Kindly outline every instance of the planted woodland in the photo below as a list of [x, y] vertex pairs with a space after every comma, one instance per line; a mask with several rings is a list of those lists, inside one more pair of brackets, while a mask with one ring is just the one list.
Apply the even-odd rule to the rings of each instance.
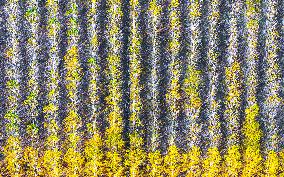
[[284, 5], [284, 0], [89, 0], [1, 0], [0, 5], [0, 177], [175, 177], [284, 177]]

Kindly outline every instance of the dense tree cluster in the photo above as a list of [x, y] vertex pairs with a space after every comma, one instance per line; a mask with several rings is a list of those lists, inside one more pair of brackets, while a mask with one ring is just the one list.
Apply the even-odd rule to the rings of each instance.
[[1, 94], [0, 117], [2, 127], [0, 133], [0, 176], [6, 177], [35, 176], [60, 177], [102, 176], [117, 177], [127, 176], [134, 177], [180, 177], [214, 177], [225, 176], [229, 177], [284, 176], [283, 93], [283, 41], [284, 3], [280, 0], [233, 0], [229, 2], [220, 0], [81, 0], [6, 0], [0, 3], [0, 9], [4, 9], [0, 16], [0, 32], [5, 40], [0, 42], [0, 70], [1, 74], [0, 83]]

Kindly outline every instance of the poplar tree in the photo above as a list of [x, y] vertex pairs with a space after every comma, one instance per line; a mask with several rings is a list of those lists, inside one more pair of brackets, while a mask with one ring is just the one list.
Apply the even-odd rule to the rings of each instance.
[[148, 156], [148, 163], [147, 167], [149, 176], [154, 177], [162, 176], [163, 165], [163, 161], [161, 153], [159, 149], [160, 143], [160, 133], [161, 135], [160, 128], [161, 124], [159, 120], [161, 111], [160, 109], [159, 90], [159, 74], [160, 62], [159, 64], [160, 56], [160, 32], [159, 34], [160, 29], [162, 12], [162, 6], [160, 0], [152, 0], [149, 2], [148, 13], [148, 26], [149, 36], [151, 44], [151, 52], [150, 56], [151, 66], [149, 86], [151, 100], [150, 105], [149, 122], [150, 128], [150, 132]]
[[88, 47], [88, 53], [89, 57], [87, 62], [88, 70], [89, 85], [88, 89], [89, 97], [89, 112], [87, 122], [87, 139], [84, 145], [84, 155], [85, 159], [84, 168], [84, 175], [98, 177], [104, 173], [104, 165], [103, 160], [104, 156], [103, 151], [103, 141], [101, 133], [99, 127], [99, 120], [100, 114], [102, 107], [100, 100], [100, 95], [101, 91], [99, 74], [101, 70], [98, 64], [100, 60], [99, 49], [100, 42], [99, 39], [99, 17], [101, 2], [98, 0], [89, 0], [87, 19], [88, 18], [87, 26], [88, 32], [88, 39], [90, 44]]
[[279, 33], [277, 27], [277, 15], [278, 11], [279, 1], [266, 0], [266, 7], [266, 29], [265, 51], [266, 51], [264, 59], [265, 69], [265, 100], [263, 105], [264, 125], [265, 131], [264, 135], [265, 145], [265, 174], [268, 176], [277, 176], [280, 167], [278, 154], [280, 145], [279, 125], [278, 114], [283, 101], [279, 95], [280, 89], [281, 73], [279, 63]]
[[67, 18], [67, 38], [68, 42], [67, 49], [66, 53], [64, 57], [64, 66], [66, 70], [66, 86], [68, 103], [67, 106], [67, 115], [63, 121], [65, 137], [64, 145], [63, 146], [65, 151], [63, 161], [66, 165], [64, 169], [64, 174], [67, 176], [78, 176], [81, 172], [84, 159], [83, 159], [79, 145], [80, 141], [80, 134], [79, 129], [81, 126], [81, 120], [80, 116], [78, 112], [79, 102], [79, 97], [78, 99], [79, 92], [78, 88], [81, 80], [81, 70], [79, 60], [78, 41], [79, 37], [78, 20], [78, 6], [75, 0], [70, 0], [67, 4], [68, 9], [65, 14]]
[[201, 28], [202, 14], [203, 1], [190, 0], [187, 8], [188, 14], [188, 20], [190, 21], [189, 28], [190, 30], [189, 47], [188, 51], [186, 55], [187, 59], [187, 64], [186, 69], [185, 78], [183, 82], [182, 89], [185, 94], [184, 100], [185, 100], [183, 105], [186, 118], [187, 129], [188, 131], [186, 137], [188, 150], [183, 156], [183, 170], [186, 174], [186, 176], [191, 176], [196, 177], [201, 175], [201, 156], [200, 137], [201, 133], [200, 114], [202, 103], [200, 96], [201, 70], [200, 72], [198, 65], [201, 58], [201, 42], [202, 32]]
[[180, 81], [181, 73], [180, 44], [181, 31], [180, 12], [180, 5], [179, 0], [171, 0], [169, 6], [169, 44], [168, 48], [170, 55], [170, 63], [169, 67], [170, 81], [167, 92], [166, 97], [167, 102], [169, 110], [169, 136], [168, 143], [169, 145], [166, 156], [164, 158], [164, 170], [167, 175], [171, 177], [175, 177], [179, 175], [181, 168], [180, 163], [180, 155], [177, 146], [176, 147], [177, 134], [178, 118], [180, 117], [181, 109], [180, 105], [181, 95], [181, 88]]
[[241, 102], [242, 90], [243, 82], [242, 84], [243, 75], [241, 65], [242, 60], [240, 53], [240, 41], [239, 39], [241, 34], [240, 29], [240, 24], [241, 14], [244, 4], [242, 0], [235, 0], [231, 6], [232, 10], [230, 13], [230, 17], [229, 26], [230, 24], [229, 33], [229, 44], [227, 50], [226, 64], [225, 73], [225, 82], [227, 89], [226, 89], [224, 118], [226, 122], [227, 132], [227, 151], [225, 157], [225, 168], [224, 175], [229, 176], [239, 176], [241, 169], [242, 165], [241, 158], [241, 139], [240, 124]]
[[129, 53], [130, 61], [130, 136], [130, 147], [128, 151], [126, 162], [126, 166], [128, 166], [129, 170], [129, 176], [134, 177], [143, 176], [144, 170], [143, 172], [142, 165], [144, 165], [146, 156], [145, 151], [143, 148], [143, 140], [142, 135], [143, 129], [141, 119], [141, 114], [142, 104], [141, 95], [140, 97], [142, 86], [140, 81], [141, 79], [141, 65], [142, 61], [141, 52], [141, 38], [139, 18], [141, 14], [141, 3], [137, 0], [130, 0], [130, 45], [129, 49], [130, 55]]
[[6, 100], [5, 104], [6, 108], [6, 112], [4, 116], [5, 122], [6, 139], [4, 147], [4, 164], [5, 170], [3, 174], [5, 176], [17, 177], [21, 176], [21, 165], [20, 161], [22, 157], [21, 138], [19, 129], [21, 124], [19, 112], [20, 104], [20, 86], [21, 82], [20, 77], [20, 71], [19, 67], [21, 58], [20, 50], [19, 31], [19, 0], [10, 0], [5, 3], [4, 10], [8, 16], [6, 25], [7, 31], [7, 44], [5, 54], [5, 68], [6, 78], [5, 82]]
[[219, 44], [219, 37], [218, 32], [220, 20], [220, 9], [219, 11], [220, 1], [218, 0], [213, 0], [208, 3], [209, 7], [209, 12], [208, 19], [209, 25], [208, 30], [209, 28], [208, 35], [208, 45], [207, 58], [209, 81], [208, 106], [207, 114], [208, 118], [209, 143], [209, 147], [207, 151], [207, 156], [203, 163], [203, 168], [204, 172], [202, 176], [218, 176], [220, 172], [221, 156], [219, 150], [220, 145], [221, 141], [221, 125], [219, 112], [220, 106], [220, 102], [217, 97], [217, 93], [219, 88], [219, 82], [218, 82], [220, 71], [219, 67], [220, 65], [219, 56], [220, 58], [220, 50], [218, 46]]
[[27, 73], [28, 71], [27, 96], [24, 102], [25, 111], [26, 111], [24, 120], [25, 122], [25, 135], [24, 140], [25, 138], [23, 157], [22, 161], [22, 165], [26, 167], [24, 174], [30, 176], [38, 176], [40, 171], [39, 166], [39, 144], [38, 146], [39, 139], [38, 130], [39, 132], [38, 124], [39, 126], [38, 118], [39, 110], [38, 112], [39, 81], [39, 67], [38, 63], [39, 57], [39, 36], [38, 38], [39, 30], [39, 13], [38, 2], [35, 0], [28, 0], [26, 3], [26, 8], [25, 17], [28, 23], [27, 29], [28, 28], [29, 36], [26, 47], [27, 51], [28, 61], [28, 66]]
[[122, 0], [108, 0], [107, 3], [108, 8], [107, 11], [107, 17], [108, 21], [107, 28], [107, 39], [109, 42], [109, 46], [107, 60], [108, 64], [109, 84], [108, 86], [109, 94], [106, 101], [109, 106], [108, 122], [109, 126], [106, 130], [106, 146], [107, 150], [106, 155], [106, 165], [107, 175], [110, 176], [119, 177], [124, 175], [125, 171], [123, 164], [123, 159], [125, 152], [124, 150], [125, 146], [124, 142], [122, 138], [123, 125], [122, 114], [122, 83], [121, 60], [122, 38], [122, 34], [121, 30], [122, 24]]
[[58, 0], [49, 0], [46, 4], [48, 14], [47, 33], [48, 40], [49, 46], [48, 50], [47, 71], [47, 82], [46, 86], [47, 90], [47, 104], [43, 106], [44, 118], [45, 139], [44, 150], [42, 161], [43, 173], [49, 176], [59, 177], [62, 173], [61, 161], [61, 157], [62, 153], [59, 148], [59, 132], [58, 134], [60, 124], [59, 123], [59, 116], [58, 112], [59, 106], [59, 64], [60, 60], [59, 53], [59, 42], [60, 38], [59, 36], [60, 32], [59, 13], [59, 4]]
[[247, 36], [247, 41], [248, 45], [246, 61], [246, 74], [247, 76], [245, 80], [246, 88], [246, 97], [245, 120], [243, 125], [244, 143], [244, 151], [243, 153], [244, 167], [242, 171], [242, 176], [259, 176], [263, 168], [262, 165], [262, 158], [260, 148], [260, 140], [262, 133], [258, 120], [259, 114], [259, 106], [258, 101], [256, 96], [257, 92], [256, 89], [259, 82], [257, 72], [257, 63], [259, 59], [258, 43], [259, 27], [260, 5], [260, 0], [246, 0], [246, 9], [245, 16], [247, 23], [246, 22]]

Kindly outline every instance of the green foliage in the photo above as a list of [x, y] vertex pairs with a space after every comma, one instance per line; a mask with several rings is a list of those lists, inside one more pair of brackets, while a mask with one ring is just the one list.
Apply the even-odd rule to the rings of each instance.
[[19, 83], [15, 80], [8, 80], [6, 84], [8, 88], [12, 89], [13, 88], [18, 88], [19, 87]]

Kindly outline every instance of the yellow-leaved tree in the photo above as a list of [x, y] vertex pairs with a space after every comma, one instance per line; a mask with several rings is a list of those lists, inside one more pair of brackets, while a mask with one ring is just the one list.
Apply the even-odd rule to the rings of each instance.
[[240, 128], [241, 105], [242, 89], [241, 89], [243, 85], [242, 80], [243, 79], [242, 74], [240, 48], [240, 41], [239, 39], [242, 34], [241, 33], [240, 24], [242, 19], [242, 15], [244, 4], [242, 0], [235, 0], [231, 5], [232, 10], [230, 13], [230, 17], [229, 26], [230, 24], [229, 33], [229, 42], [227, 51], [228, 53], [226, 61], [225, 76], [226, 90], [224, 118], [226, 122], [227, 134], [227, 151], [225, 155], [225, 159], [223, 173], [224, 176], [233, 176], [238, 177], [240, 174], [242, 165], [241, 148], [241, 136]]
[[62, 154], [59, 148], [59, 120], [59, 116], [58, 112], [59, 106], [59, 64], [60, 60], [59, 53], [59, 34], [60, 30], [59, 15], [59, 4], [58, 0], [49, 0], [46, 4], [48, 15], [48, 21], [47, 28], [48, 32], [47, 34], [48, 40], [50, 44], [47, 63], [51, 66], [47, 68], [48, 78], [47, 87], [47, 104], [43, 107], [44, 117], [44, 127], [46, 130], [45, 135], [44, 152], [42, 158], [42, 168], [41, 172], [48, 176], [57, 177], [61, 176], [62, 172], [61, 161], [62, 160], [61, 156]]
[[209, 24], [208, 39], [209, 43], [208, 44], [207, 60], [208, 66], [209, 87], [207, 117], [208, 115], [208, 125], [209, 141], [210, 141], [205, 160], [204, 160], [202, 168], [203, 170], [202, 176], [210, 176], [214, 177], [220, 175], [221, 160], [221, 156], [219, 150], [221, 139], [222, 134], [221, 133], [220, 110], [220, 101], [217, 95], [218, 93], [219, 86], [220, 64], [220, 50], [218, 46], [219, 44], [219, 32], [218, 32], [220, 20], [220, 10], [219, 10], [221, 1], [217, 0], [213, 0], [209, 5], [209, 9], [208, 20]]
[[103, 148], [104, 144], [100, 130], [99, 123], [99, 118], [101, 115], [102, 108], [100, 96], [101, 87], [100, 78], [99, 74], [101, 70], [98, 64], [100, 60], [99, 49], [99, 15], [99, 11], [101, 3], [97, 0], [87, 0], [88, 6], [88, 15], [87, 13], [88, 21], [88, 38], [89, 42], [88, 51], [88, 62], [87, 60], [89, 84], [88, 91], [89, 94], [88, 101], [89, 114], [87, 115], [86, 122], [87, 131], [86, 136], [87, 139], [84, 143], [84, 159], [85, 157], [84, 170], [82, 175], [87, 176], [92, 176], [97, 177], [103, 175], [105, 171], [104, 166], [103, 157], [104, 159]]
[[181, 32], [180, 11], [180, 7], [179, 0], [171, 0], [169, 6], [169, 44], [168, 48], [170, 53], [169, 59], [170, 58], [169, 72], [170, 78], [166, 96], [166, 100], [168, 105], [169, 128], [169, 132], [168, 146], [167, 153], [164, 158], [164, 171], [167, 176], [171, 177], [175, 177], [179, 176], [181, 169], [181, 164], [179, 151], [177, 147], [176, 143], [178, 139], [177, 134], [178, 118], [180, 117], [181, 113], [180, 101], [181, 99], [181, 87], [180, 83], [181, 71], [181, 67], [180, 50], [181, 46], [180, 42]]
[[160, 145], [160, 123], [159, 119], [161, 110], [160, 111], [159, 88], [159, 70], [160, 62], [159, 64], [160, 56], [160, 29], [162, 13], [162, 6], [160, 0], [151, 0], [148, 7], [147, 12], [148, 17], [147, 26], [148, 31], [151, 44], [151, 51], [150, 58], [151, 64], [149, 86], [150, 94], [149, 94], [151, 98], [149, 111], [149, 138], [147, 160], [147, 173], [152, 177], [161, 177], [163, 168], [163, 158], [161, 153], [159, 149]]
[[8, 16], [7, 17], [7, 49], [5, 52], [6, 65], [5, 68], [6, 77], [5, 81], [5, 92], [6, 90], [5, 105], [6, 111], [3, 118], [5, 121], [5, 133], [6, 139], [5, 143], [3, 147], [4, 163], [4, 171], [2, 172], [3, 176], [18, 177], [22, 176], [21, 165], [22, 152], [20, 130], [19, 132], [21, 122], [20, 117], [19, 111], [20, 105], [19, 106], [20, 94], [20, 71], [18, 67], [20, 63], [21, 59], [20, 55], [19, 28], [19, 20], [20, 6], [18, 0], [11, 0], [5, 2], [5, 12]]
[[244, 143], [244, 150], [243, 154], [244, 166], [242, 172], [242, 176], [259, 176], [263, 168], [262, 164], [262, 158], [260, 148], [260, 141], [262, 134], [258, 120], [259, 112], [259, 107], [256, 96], [256, 91], [258, 83], [257, 68], [257, 62], [259, 59], [258, 44], [259, 22], [260, 4], [260, 0], [246, 0], [246, 9], [245, 16], [247, 20], [246, 26], [248, 34], [247, 35], [248, 48], [246, 60], [245, 61], [247, 66], [247, 76], [245, 80], [246, 88], [246, 97], [245, 120], [243, 125]]
[[127, 153], [125, 164], [128, 168], [128, 173], [130, 177], [135, 177], [142, 176], [146, 175], [144, 167], [145, 162], [146, 158], [146, 152], [142, 145], [144, 145], [143, 138], [143, 129], [141, 120], [142, 102], [140, 94], [142, 89], [141, 80], [141, 71], [142, 73], [141, 63], [142, 59], [141, 54], [141, 39], [139, 17], [141, 14], [141, 5], [139, 0], [130, 0], [130, 22], [131, 20], [130, 37], [129, 55], [130, 61], [130, 121], [130, 147]]
[[201, 12], [203, 5], [203, 1], [190, 0], [187, 8], [188, 14], [188, 19], [190, 28], [193, 29], [190, 35], [190, 40], [188, 52], [186, 56], [186, 71], [185, 78], [183, 82], [182, 89], [185, 94], [184, 101], [184, 110], [186, 118], [187, 131], [186, 138], [187, 139], [186, 143], [188, 148], [182, 159], [182, 169], [188, 177], [196, 177], [201, 175], [201, 159], [200, 136], [201, 131], [200, 118], [200, 114], [202, 103], [200, 96], [201, 72], [198, 67], [198, 63], [201, 58], [201, 50], [200, 52], [202, 32], [201, 27], [201, 19], [202, 15]]
[[28, 71], [27, 75], [28, 79], [27, 86], [27, 93], [26, 98], [24, 101], [25, 115], [24, 119], [25, 123], [24, 147], [22, 162], [22, 166], [27, 167], [23, 170], [23, 174], [30, 176], [38, 176], [40, 172], [39, 151], [40, 151], [38, 129], [39, 131], [38, 124], [39, 126], [38, 118], [39, 110], [38, 112], [39, 79], [39, 66], [38, 62], [39, 58], [39, 23], [40, 16], [39, 15], [39, 11], [38, 2], [33, 0], [27, 0], [26, 5], [27, 9], [25, 13], [25, 17], [27, 21], [29, 26], [29, 30], [28, 32], [29, 36], [28, 41], [26, 47], [27, 51], [26, 52], [29, 58], [28, 65]]
[[266, 54], [264, 58], [265, 66], [265, 99], [262, 111], [264, 118], [265, 122], [264, 127], [265, 131], [264, 135], [265, 145], [265, 175], [270, 176], [278, 176], [280, 165], [278, 153], [280, 149], [279, 118], [280, 118], [279, 113], [280, 110], [283, 105], [283, 100], [280, 96], [281, 78], [281, 70], [279, 64], [280, 59], [279, 56], [279, 45], [280, 39], [279, 32], [277, 26], [278, 11], [279, 1], [268, 0], [266, 3], [266, 35], [265, 48]]
[[123, 123], [122, 116], [123, 113], [121, 105], [122, 101], [122, 76], [121, 59], [122, 37], [121, 26], [122, 28], [122, 0], [107, 0], [107, 7], [108, 5], [107, 14], [108, 23], [107, 26], [107, 38], [109, 46], [107, 59], [108, 69], [109, 83], [108, 87], [109, 93], [108, 97], [106, 98], [106, 102], [108, 106], [109, 113], [107, 117], [108, 125], [105, 133], [106, 137], [105, 143], [107, 151], [105, 164], [106, 168], [106, 175], [115, 177], [119, 177], [125, 175], [125, 169], [123, 163], [123, 159], [125, 152], [124, 148], [125, 148], [124, 140], [122, 139]]
[[84, 160], [79, 146], [81, 133], [78, 131], [81, 126], [81, 120], [80, 116], [78, 112], [79, 108], [79, 92], [78, 88], [81, 80], [81, 70], [79, 62], [79, 57], [78, 40], [79, 36], [78, 21], [78, 6], [75, 0], [70, 0], [67, 5], [68, 8], [65, 14], [68, 20], [67, 25], [67, 39], [68, 44], [66, 53], [64, 57], [64, 66], [66, 70], [66, 86], [68, 103], [67, 106], [67, 115], [63, 121], [64, 129], [63, 127], [64, 132], [65, 140], [63, 145], [64, 149], [63, 163], [64, 167], [63, 171], [66, 176], [74, 177], [79, 176], [83, 168], [82, 167]]

